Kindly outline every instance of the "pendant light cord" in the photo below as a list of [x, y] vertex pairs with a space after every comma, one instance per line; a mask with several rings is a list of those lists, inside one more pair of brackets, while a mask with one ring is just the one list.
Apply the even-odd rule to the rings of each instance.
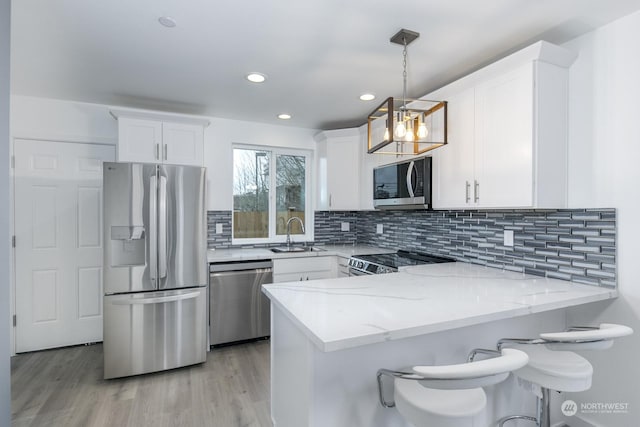
[[406, 108], [406, 99], [407, 77], [407, 44], [406, 37], [403, 37], [403, 46], [404, 44], [403, 51], [403, 115]]

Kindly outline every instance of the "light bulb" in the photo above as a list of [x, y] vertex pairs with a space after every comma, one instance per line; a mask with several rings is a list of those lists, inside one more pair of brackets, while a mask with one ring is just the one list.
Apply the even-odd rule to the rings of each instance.
[[412, 124], [412, 120], [409, 120], [408, 122], [409, 126], [407, 128], [405, 137], [405, 141], [409, 142], [413, 142], [414, 140], [414, 130]]
[[414, 136], [413, 132], [407, 132], [405, 137], [405, 141], [408, 142], [413, 142], [414, 140]]
[[407, 133], [406, 127], [405, 126], [404, 121], [399, 121], [396, 126], [394, 133], [395, 137], [398, 138], [404, 138]]
[[428, 130], [426, 124], [423, 122], [419, 124], [417, 135], [419, 139], [421, 139], [426, 138], [428, 134]]
[[388, 126], [386, 129], [385, 127], [384, 137], [384, 141], [389, 141], [390, 135], [389, 136], [389, 131]]

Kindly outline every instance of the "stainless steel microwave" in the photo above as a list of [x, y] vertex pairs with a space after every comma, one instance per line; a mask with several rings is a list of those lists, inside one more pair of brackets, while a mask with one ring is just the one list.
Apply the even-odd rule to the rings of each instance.
[[375, 168], [373, 174], [373, 187], [374, 208], [379, 209], [431, 209], [432, 179], [432, 157], [423, 157], [382, 166]]

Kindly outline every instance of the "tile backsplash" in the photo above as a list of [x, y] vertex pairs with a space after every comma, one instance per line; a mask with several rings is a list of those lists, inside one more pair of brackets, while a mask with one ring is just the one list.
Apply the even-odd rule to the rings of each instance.
[[[232, 211], [207, 211], [207, 244], [208, 248], [226, 248], [231, 246], [232, 238]], [[218, 234], [216, 232], [216, 225], [222, 225], [222, 233]]]
[[[596, 286], [616, 287], [616, 209], [564, 209], [560, 210], [513, 210], [389, 211], [315, 211], [315, 244], [354, 243], [399, 249], [413, 250], [451, 257], [463, 261], [537, 275], [563, 279]], [[231, 247], [231, 211], [209, 211], [208, 216], [208, 247]], [[514, 246], [504, 246], [504, 230], [512, 230], [514, 234]], [[222, 223], [223, 234], [215, 234], [215, 223]], [[340, 231], [344, 222], [349, 223], [349, 231]], [[377, 232], [381, 225], [382, 233]]]

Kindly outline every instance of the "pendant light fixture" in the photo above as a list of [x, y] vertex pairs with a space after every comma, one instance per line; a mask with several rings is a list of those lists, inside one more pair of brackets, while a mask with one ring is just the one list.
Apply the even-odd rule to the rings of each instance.
[[[421, 154], [447, 144], [447, 101], [435, 101], [407, 98], [407, 46], [419, 37], [419, 33], [410, 30], [402, 29], [389, 40], [393, 43], [403, 45], [403, 86], [402, 99], [387, 98], [381, 105], [368, 116], [368, 153], [375, 153], [405, 155], [412, 155]], [[395, 147], [389, 147], [392, 142], [396, 142]]]

